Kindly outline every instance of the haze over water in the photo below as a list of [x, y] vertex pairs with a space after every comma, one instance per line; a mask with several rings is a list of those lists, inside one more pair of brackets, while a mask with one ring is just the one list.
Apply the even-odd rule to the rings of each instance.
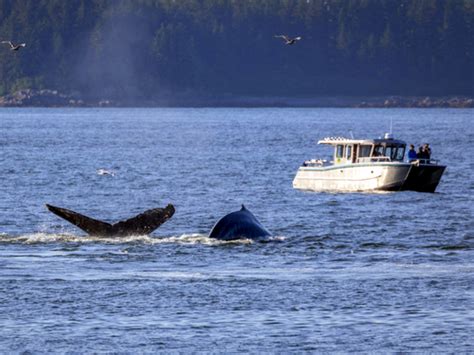
[[[0, 114], [0, 294], [0, 349], [6, 352], [70, 352], [233, 351], [397, 351], [472, 352], [474, 328], [474, 237], [473, 200], [474, 110], [465, 109], [222, 109], [1, 109]], [[349, 136], [351, 129], [356, 138], [377, 138], [388, 130], [392, 119], [394, 137], [418, 145], [429, 141], [435, 157], [448, 167], [435, 194], [413, 192], [338, 194], [301, 192], [292, 188], [292, 179], [303, 160], [330, 155], [328, 148], [314, 143], [325, 136]], [[47, 211], [44, 203], [66, 207], [98, 219], [113, 222], [168, 203], [175, 204], [176, 214], [150, 236], [105, 239], [86, 237], [83, 232]], [[268, 243], [237, 242], [227, 243], [210, 240], [206, 235], [220, 217], [239, 208], [243, 203], [276, 237]], [[101, 168], [113, 171], [115, 176], [96, 174]]]

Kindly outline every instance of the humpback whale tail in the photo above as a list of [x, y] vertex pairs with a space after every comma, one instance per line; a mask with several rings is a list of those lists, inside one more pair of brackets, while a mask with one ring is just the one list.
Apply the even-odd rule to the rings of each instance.
[[164, 208], [151, 209], [129, 219], [112, 224], [94, 219], [70, 210], [46, 204], [48, 210], [78, 227], [87, 233], [92, 236], [124, 236], [149, 234], [172, 217], [175, 211], [174, 206], [171, 204]]

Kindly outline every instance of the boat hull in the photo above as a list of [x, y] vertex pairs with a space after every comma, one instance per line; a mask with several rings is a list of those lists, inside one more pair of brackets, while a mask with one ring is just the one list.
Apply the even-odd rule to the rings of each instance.
[[348, 192], [367, 191], [390, 191], [411, 190], [427, 192], [434, 192], [438, 184], [445, 167], [434, 165], [423, 165], [417, 166], [407, 163], [374, 163], [370, 164], [354, 164], [340, 165], [325, 167], [300, 167], [293, 181], [293, 187], [297, 189], [312, 191], [344, 191]]
[[403, 185], [402, 184], [401, 190], [410, 190], [422, 192], [435, 192], [441, 178], [445, 170], [446, 166], [439, 165], [425, 164], [421, 164], [419, 165], [413, 165]]

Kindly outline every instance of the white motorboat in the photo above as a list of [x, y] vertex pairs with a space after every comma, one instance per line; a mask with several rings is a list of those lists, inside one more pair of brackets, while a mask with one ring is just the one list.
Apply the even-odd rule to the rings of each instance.
[[446, 167], [438, 164], [437, 160], [429, 159], [418, 159], [408, 162], [404, 159], [406, 146], [404, 141], [393, 139], [392, 134], [385, 134], [385, 138], [375, 139], [352, 139], [340, 137], [329, 137], [319, 141], [318, 144], [326, 144], [334, 147], [334, 152], [331, 160], [315, 159], [305, 161], [298, 170], [293, 182], [293, 187], [301, 190], [318, 191], [368, 191], [379, 190], [390, 191], [411, 190], [423, 192], [434, 192]]

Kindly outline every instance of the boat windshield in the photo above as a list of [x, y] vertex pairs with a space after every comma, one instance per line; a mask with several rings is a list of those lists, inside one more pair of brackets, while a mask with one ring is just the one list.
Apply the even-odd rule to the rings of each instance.
[[380, 145], [376, 145], [374, 148], [372, 156], [377, 157], [386, 155], [384, 153], [384, 146]]
[[374, 148], [372, 156], [377, 157], [385, 156], [386, 157], [390, 158], [391, 161], [403, 161], [405, 150], [405, 146], [401, 145], [375, 145]]

